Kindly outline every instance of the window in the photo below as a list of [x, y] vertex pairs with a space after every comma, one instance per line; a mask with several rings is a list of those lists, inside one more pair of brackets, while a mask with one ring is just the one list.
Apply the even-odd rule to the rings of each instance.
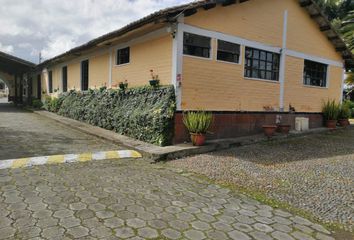
[[119, 65], [126, 64], [130, 62], [130, 47], [125, 47], [127, 48], [119, 49], [117, 51], [117, 57], [116, 64]]
[[211, 38], [198, 35], [189, 33], [184, 33], [184, 41], [183, 52], [184, 54], [194, 56], [206, 58], [210, 58], [211, 42]]
[[261, 79], [269, 80], [278, 81], [279, 77], [279, 64], [280, 56], [279, 54], [266, 51], [252, 48], [246, 47], [245, 56], [245, 77]]
[[84, 91], [88, 90], [89, 82], [89, 61], [87, 60], [81, 62], [81, 90]]
[[224, 61], [228, 62], [239, 63], [240, 51], [240, 45], [220, 40], [218, 40], [218, 47], [217, 56], [217, 60]]
[[52, 71], [49, 71], [48, 74], [48, 91], [49, 93], [53, 93], [53, 84]]
[[327, 85], [327, 65], [316, 62], [305, 60], [304, 65], [304, 84], [307, 85], [313, 86], [326, 87]]
[[41, 99], [42, 90], [41, 83], [41, 76], [39, 73], [37, 76], [37, 98], [40, 99]]
[[63, 92], [67, 92], [67, 66], [64, 66], [62, 69], [62, 84]]

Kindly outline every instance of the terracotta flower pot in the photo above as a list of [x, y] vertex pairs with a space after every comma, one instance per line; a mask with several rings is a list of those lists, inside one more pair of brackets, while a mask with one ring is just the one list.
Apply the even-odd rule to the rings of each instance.
[[277, 128], [277, 126], [275, 125], [263, 125], [262, 127], [266, 136], [269, 138], [273, 136]]
[[330, 129], [336, 129], [337, 120], [327, 120], [326, 123], [326, 127]]
[[191, 139], [192, 142], [194, 146], [203, 146], [205, 144], [206, 138], [205, 134], [200, 134], [190, 133]]
[[278, 127], [279, 131], [284, 134], [289, 134], [291, 126], [286, 124], [279, 124]]
[[350, 124], [348, 119], [339, 119], [338, 121], [340, 125], [340, 126], [345, 127], [349, 126]]

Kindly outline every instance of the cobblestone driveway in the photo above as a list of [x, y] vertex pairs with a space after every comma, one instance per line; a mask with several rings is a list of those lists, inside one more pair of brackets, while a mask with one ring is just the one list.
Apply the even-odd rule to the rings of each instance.
[[247, 239], [257, 239], [261, 240], [276, 239], [282, 240], [291, 239], [334, 239], [328, 236], [329, 232], [322, 227], [307, 220], [280, 210], [276, 210], [242, 195], [237, 195], [229, 190], [191, 176], [185, 176], [156, 165], [148, 164], [142, 161], [106, 161], [99, 162], [41, 166], [21, 169], [0, 170], [0, 239], [72, 239], [76, 238], [89, 239], [230, 239], [242, 240]]
[[112, 143], [72, 129], [55, 122], [55, 121], [42, 117], [33, 113], [16, 108], [9, 104], [0, 102], [0, 159], [7, 159], [48, 155], [72, 153], [79, 153], [110, 150], [118, 150], [122, 148]]
[[258, 193], [262, 192], [268, 197], [291, 205], [299, 209], [303, 209], [323, 221], [335, 224], [341, 224], [348, 230], [354, 231], [354, 128], [332, 132], [312, 135], [291, 139], [257, 144], [176, 160], [168, 163], [171, 167], [184, 169], [205, 175], [212, 179], [229, 183]]

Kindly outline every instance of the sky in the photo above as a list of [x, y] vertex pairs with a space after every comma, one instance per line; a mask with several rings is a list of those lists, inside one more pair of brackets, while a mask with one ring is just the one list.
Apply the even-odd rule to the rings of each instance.
[[76, 46], [80, 45], [106, 33], [116, 30], [128, 24], [160, 9], [190, 2], [192, 0], [24, 0], [0, 0], [0, 50], [13, 55], [38, 64], [39, 52], [41, 52], [43, 60], [56, 56]]

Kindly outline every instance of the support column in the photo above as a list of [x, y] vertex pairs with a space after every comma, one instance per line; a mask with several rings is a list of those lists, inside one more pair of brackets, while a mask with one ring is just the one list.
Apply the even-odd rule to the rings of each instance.
[[279, 108], [282, 113], [284, 110], [284, 102], [285, 74], [286, 57], [287, 39], [287, 28], [288, 14], [288, 10], [284, 10], [283, 26], [282, 45], [280, 60], [279, 80], [280, 84], [280, 91]]
[[172, 84], [173, 84], [175, 88], [176, 100], [176, 106], [177, 110], [182, 110], [181, 104], [182, 100], [182, 83], [183, 75], [182, 77], [183, 57], [183, 21], [184, 17], [180, 16], [177, 21], [176, 25], [173, 28], [171, 33], [173, 37], [172, 59]]
[[20, 94], [19, 92], [20, 99], [19, 101], [22, 105], [23, 101], [23, 73], [21, 73], [20, 78]]

